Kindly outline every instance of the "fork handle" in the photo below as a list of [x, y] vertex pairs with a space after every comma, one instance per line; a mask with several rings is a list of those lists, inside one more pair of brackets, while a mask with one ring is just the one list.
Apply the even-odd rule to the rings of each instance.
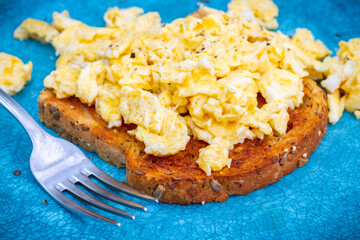
[[5, 92], [0, 88], [0, 103], [20, 122], [27, 132], [31, 139], [34, 144], [36, 139], [36, 141], [40, 140], [48, 135], [35, 121], [20, 105]]

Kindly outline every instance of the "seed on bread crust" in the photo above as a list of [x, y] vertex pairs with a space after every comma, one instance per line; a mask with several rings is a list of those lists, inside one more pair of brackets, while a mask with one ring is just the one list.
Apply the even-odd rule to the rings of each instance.
[[58, 108], [51, 105], [50, 106], [50, 112], [51, 114], [59, 110], [58, 109]]
[[135, 172], [140, 175], [144, 175], [145, 173], [146, 172], [140, 169], [136, 169]]
[[168, 185], [170, 189], [174, 189], [175, 188], [173, 184], [170, 182], [168, 182], [167, 185]]
[[58, 121], [60, 119], [60, 115], [59, 111], [54, 111], [52, 114], [53, 118]]
[[244, 181], [246, 180], [241, 179], [240, 180], [236, 180], [232, 182], [239, 185], [241, 185], [246, 182]]
[[155, 191], [154, 192], [153, 196], [158, 199], [160, 199], [162, 195], [165, 190], [165, 187], [161, 185], [158, 185]]
[[308, 159], [304, 158], [303, 159], [299, 159], [298, 163], [298, 167], [301, 167], [305, 165], [308, 161]]
[[45, 111], [44, 109], [44, 105], [39, 105], [39, 115], [43, 115], [42, 116], [44, 115], [44, 111]]
[[279, 163], [281, 164], [279, 165], [284, 165], [286, 162], [288, 158], [289, 152], [286, 152], [283, 156]]
[[171, 178], [175, 181], [182, 181], [184, 179], [180, 177], [173, 177]]
[[211, 179], [210, 181], [210, 185], [213, 191], [216, 192], [221, 192], [223, 189], [222, 185], [216, 180], [215, 179]]
[[55, 125], [55, 127], [54, 125], [55, 129], [58, 134], [62, 134], [64, 132], [63, 128], [59, 127], [61, 126]]
[[81, 124], [80, 129], [83, 131], [89, 131], [90, 129], [90, 127], [89, 126], [85, 124]]

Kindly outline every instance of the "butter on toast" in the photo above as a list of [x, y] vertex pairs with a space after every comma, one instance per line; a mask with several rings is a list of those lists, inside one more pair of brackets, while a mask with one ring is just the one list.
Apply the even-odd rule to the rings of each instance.
[[238, 195], [247, 194], [256, 189], [262, 188], [277, 181], [282, 177], [290, 173], [297, 167], [303, 166], [308, 160], [312, 152], [316, 149], [326, 132], [328, 117], [328, 112], [325, 93], [312, 79], [304, 78], [304, 102], [300, 107], [294, 110], [289, 110], [290, 117], [287, 134], [283, 138], [267, 136], [263, 139], [246, 140], [243, 144], [237, 144], [228, 156], [232, 159], [231, 168], [225, 168], [208, 176], [198, 166], [196, 162], [200, 149], [204, 147], [206, 143], [192, 139], [188, 143], [186, 149], [172, 156], [160, 157], [149, 155], [144, 152], [144, 144], [128, 134], [127, 130], [133, 129], [135, 125], [125, 125], [108, 129], [107, 124], [95, 111], [94, 107], [90, 107], [83, 104], [76, 98], [57, 99], [51, 89], [44, 89], [39, 95], [39, 113], [40, 119], [47, 126], [57, 131], [59, 135], [79, 145], [86, 150], [98, 153], [101, 158], [118, 167], [126, 166], [126, 176], [130, 185], [143, 192], [158, 197], [161, 202], [186, 205], [192, 203], [205, 203], [213, 201], [221, 202], [226, 201], [229, 195]]

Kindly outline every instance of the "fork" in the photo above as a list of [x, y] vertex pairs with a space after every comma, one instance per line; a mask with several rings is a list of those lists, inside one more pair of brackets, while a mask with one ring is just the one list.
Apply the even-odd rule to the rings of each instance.
[[80, 149], [70, 142], [63, 139], [54, 137], [45, 132], [25, 110], [14, 100], [0, 88], [0, 102], [9, 112], [13, 114], [26, 130], [30, 137], [33, 145], [33, 150], [30, 159], [30, 164], [31, 172], [42, 187], [57, 201], [62, 205], [72, 211], [77, 212], [96, 219], [115, 224], [120, 227], [120, 223], [91, 211], [77, 203], [73, 201], [64, 194], [65, 191], [82, 201], [93, 206], [103, 210], [126, 218], [135, 219], [134, 215], [104, 203], [91, 196], [76, 186], [80, 184], [88, 190], [107, 199], [131, 208], [146, 211], [146, 207], [123, 198], [103, 188], [90, 179], [92, 176], [101, 182], [114, 188], [126, 194], [142, 199], [158, 202], [157, 198], [144, 194], [113, 178], [101, 170], [90, 160], [85, 155]]

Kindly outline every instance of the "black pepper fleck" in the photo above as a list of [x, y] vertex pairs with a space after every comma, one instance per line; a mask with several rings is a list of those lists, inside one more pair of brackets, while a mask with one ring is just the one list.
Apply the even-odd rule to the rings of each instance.
[[130, 56], [131, 58], [135, 58], [135, 53], [133, 51]]

